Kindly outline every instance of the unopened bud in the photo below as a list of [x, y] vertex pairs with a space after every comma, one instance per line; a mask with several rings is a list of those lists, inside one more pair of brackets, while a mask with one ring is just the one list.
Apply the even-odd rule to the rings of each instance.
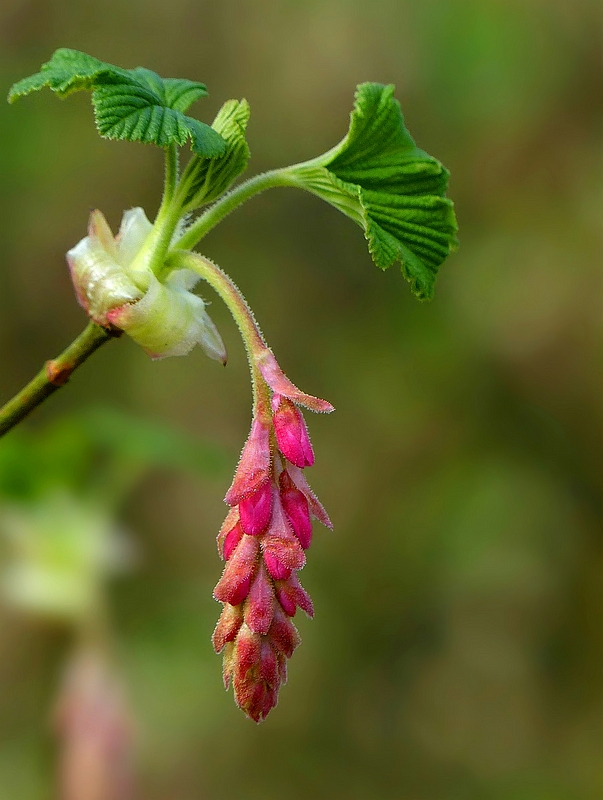
[[270, 448], [270, 429], [258, 419], [254, 419], [250, 433], [242, 452], [232, 484], [225, 497], [225, 502], [231, 506], [238, 504], [241, 500], [256, 490], [270, 478], [271, 459]]
[[260, 535], [266, 528], [271, 519], [273, 498], [270, 482], [266, 481], [260, 487], [240, 501], [239, 506], [240, 524], [245, 533], [252, 535]]
[[214, 590], [214, 597], [219, 601], [237, 605], [247, 596], [256, 567], [259, 551], [259, 542], [256, 537], [244, 535], [226, 565], [222, 576]]
[[187, 354], [198, 342], [210, 358], [226, 363], [226, 352], [221, 337], [205, 309], [205, 302], [190, 291], [200, 278], [195, 273], [186, 269], [171, 271], [161, 282], [148, 266], [133, 265], [154, 229], [141, 208], [136, 208], [124, 213], [119, 234], [115, 239], [101, 211], [92, 212], [87, 236], [66, 254], [78, 301], [97, 324], [107, 327], [112, 326], [126, 332], [154, 359]]
[[293, 529], [303, 548], [307, 550], [311, 544], [312, 534], [312, 526], [310, 515], [309, 505], [305, 495], [294, 485], [287, 471], [283, 471], [279, 479], [280, 491], [280, 496], [283, 507]]
[[314, 454], [305, 422], [299, 409], [290, 401], [279, 395], [274, 395], [272, 402], [274, 428], [279, 449], [287, 459], [298, 467], [302, 468], [314, 465]]

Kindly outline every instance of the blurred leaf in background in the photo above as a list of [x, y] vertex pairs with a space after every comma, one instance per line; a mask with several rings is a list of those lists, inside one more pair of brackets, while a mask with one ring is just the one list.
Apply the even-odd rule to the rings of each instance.
[[107, 579], [113, 572], [123, 571], [132, 560], [132, 545], [118, 530], [118, 516], [121, 506], [144, 476], [153, 468], [180, 470], [207, 476], [218, 475], [224, 466], [224, 458], [219, 449], [180, 432], [168, 425], [141, 420], [122, 412], [99, 407], [53, 422], [43, 433], [20, 429], [0, 449], [0, 530], [5, 534], [9, 553], [3, 572], [3, 584], [6, 598], [15, 605], [46, 617], [62, 617], [76, 622], [94, 612], [94, 607], [104, 603]]

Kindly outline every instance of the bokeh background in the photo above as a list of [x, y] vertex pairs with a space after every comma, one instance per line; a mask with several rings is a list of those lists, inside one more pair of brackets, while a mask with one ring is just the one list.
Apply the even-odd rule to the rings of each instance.
[[[1, 0], [0, 16], [0, 92], [39, 67], [57, 46], [74, 47], [123, 66], [145, 65], [162, 74], [204, 80], [212, 93], [194, 111], [208, 122], [225, 99], [245, 96], [251, 105], [249, 174], [323, 153], [344, 135], [355, 85], [365, 80], [395, 83], [408, 126], [421, 146], [452, 170], [450, 193], [457, 205], [461, 247], [443, 267], [432, 304], [415, 302], [396, 267], [383, 275], [371, 264], [360, 230], [320, 200], [293, 190], [275, 190], [249, 203], [206, 238], [203, 249], [241, 285], [283, 367], [298, 385], [333, 402], [336, 414], [308, 420], [318, 459], [310, 477], [336, 524], [334, 533], [318, 529], [303, 578], [316, 603], [316, 619], [298, 621], [304, 643], [293, 658], [279, 705], [260, 728], [244, 718], [221, 687], [220, 664], [208, 641], [219, 610], [210, 593], [221, 569], [213, 540], [224, 513], [222, 499], [250, 422], [250, 393], [244, 356], [233, 324], [217, 300], [210, 309], [230, 352], [228, 369], [207, 360], [199, 349], [186, 358], [153, 363], [129, 340], [109, 343], [26, 424], [32, 440], [77, 412], [102, 404], [155, 425], [168, 425], [219, 454], [203, 472], [160, 461], [123, 499], [119, 519], [139, 551], [132, 571], [110, 583], [109, 600], [117, 655], [139, 731], [138, 768], [145, 800], [302, 800], [584, 800], [601, 797], [601, 104], [599, 4], [588, 0], [265, 0], [86, 2], [63, 0]], [[77, 334], [86, 320], [73, 298], [63, 254], [83, 236], [90, 208], [101, 208], [116, 228], [123, 209], [139, 204], [154, 214], [162, 182], [161, 154], [154, 147], [101, 141], [94, 130], [88, 96], [77, 95], [64, 102], [44, 93], [0, 109], [0, 395], [7, 398]], [[55, 750], [48, 719], [71, 637], [62, 626], [3, 605], [0, 620], [0, 796], [9, 800], [55, 798]]]

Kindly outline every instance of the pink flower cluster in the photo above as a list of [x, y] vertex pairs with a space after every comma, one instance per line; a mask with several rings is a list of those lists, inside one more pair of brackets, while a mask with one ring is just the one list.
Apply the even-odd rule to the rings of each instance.
[[225, 502], [231, 507], [218, 536], [218, 551], [227, 564], [213, 594], [224, 606], [213, 635], [215, 652], [224, 651], [224, 681], [227, 689], [232, 681], [236, 703], [253, 721], [260, 722], [277, 703], [280, 685], [286, 682], [287, 662], [300, 642], [300, 637], [292, 619], [298, 607], [313, 617], [313, 603], [295, 574], [306, 564], [305, 552], [312, 541], [312, 517], [332, 528], [329, 517], [306, 481], [302, 470], [314, 463], [314, 454], [302, 413], [290, 397], [317, 411], [333, 410], [328, 403], [301, 393], [282, 374], [271, 353], [261, 372], [273, 391], [270, 413], [256, 415]]

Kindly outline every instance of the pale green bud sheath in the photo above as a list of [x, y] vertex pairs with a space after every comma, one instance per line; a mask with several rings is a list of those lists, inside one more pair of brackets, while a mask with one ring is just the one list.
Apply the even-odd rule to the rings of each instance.
[[205, 302], [190, 291], [200, 278], [189, 270], [176, 270], [163, 275], [162, 281], [157, 278], [147, 262], [157, 246], [155, 236], [157, 229], [148, 220], [142, 209], [136, 208], [124, 213], [118, 237], [114, 238], [101, 212], [92, 212], [88, 236], [66, 254], [77, 296], [80, 303], [97, 324], [122, 330], [129, 335], [154, 359], [187, 354], [197, 342], [201, 345], [208, 356], [225, 364], [226, 352], [220, 336], [205, 309]]

